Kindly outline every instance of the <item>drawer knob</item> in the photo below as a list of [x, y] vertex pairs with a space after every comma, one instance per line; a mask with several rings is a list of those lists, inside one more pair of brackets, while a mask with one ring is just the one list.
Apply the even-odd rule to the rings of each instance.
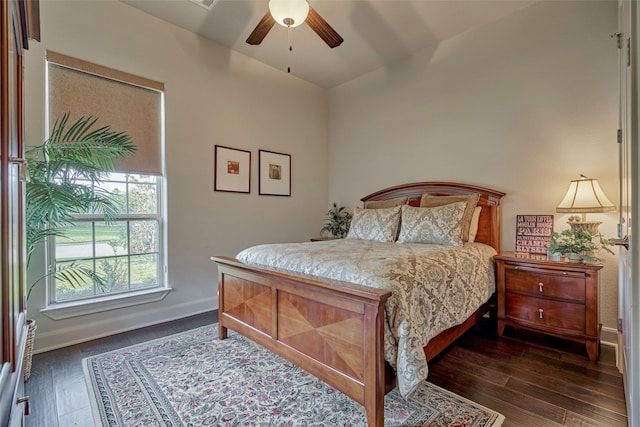
[[543, 309], [538, 309], [539, 318], [542, 319], [543, 317]]
[[543, 293], [543, 290], [544, 284], [541, 282], [538, 283], [539, 288], [539, 292], [542, 293]]

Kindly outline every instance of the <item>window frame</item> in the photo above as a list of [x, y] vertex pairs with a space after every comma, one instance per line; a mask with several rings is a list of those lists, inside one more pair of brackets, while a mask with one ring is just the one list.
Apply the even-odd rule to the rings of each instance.
[[[157, 254], [158, 259], [156, 275], [159, 281], [156, 285], [145, 287], [150, 288], [161, 287], [165, 281], [161, 274], [163, 268], [162, 261], [162, 247], [163, 235], [162, 228], [161, 183], [159, 177], [147, 174], [143, 176], [156, 178], [152, 184], [155, 188], [155, 202], [156, 208], [154, 213], [122, 213], [113, 218], [112, 223], [120, 223], [136, 221], [151, 220], [157, 222], [158, 244], [157, 251], [138, 254], [130, 252], [131, 240], [131, 235], [127, 232], [127, 254], [103, 256], [95, 253], [97, 241], [96, 240], [95, 229], [91, 229], [93, 233], [91, 244], [94, 253], [70, 261], [92, 261], [94, 270], [101, 259], [129, 257], [139, 255]], [[130, 175], [138, 176], [142, 174], [116, 173], [125, 176], [121, 179], [109, 177], [103, 180], [104, 187], [109, 187], [113, 184], [125, 184], [127, 204], [130, 199], [131, 184], [138, 184], [130, 179]], [[90, 299], [105, 295], [96, 291], [94, 282], [94, 295], [86, 297], [75, 297], [68, 300], [56, 300], [56, 278], [51, 276], [50, 282], [49, 304], [57, 304], [65, 302], [78, 301], [85, 299]], [[102, 214], [74, 214], [76, 224], [92, 224], [100, 225], [106, 222]], [[51, 256], [48, 260], [47, 269], [51, 272], [59, 261], [55, 259], [56, 247], [56, 236], [49, 238], [48, 247], [48, 252]], [[131, 292], [131, 273], [129, 269], [127, 281], [127, 290], [109, 292], [108, 295]], [[140, 183], [149, 186], [150, 182], [144, 181]], [[91, 183], [92, 187], [101, 187]]]
[[[167, 219], [168, 209], [166, 201], [167, 187], [165, 159], [165, 84], [160, 82], [101, 65], [47, 50], [45, 71], [46, 91], [46, 126], [50, 126], [50, 116], [56, 112], [56, 107], [52, 108], [52, 94], [50, 84], [50, 64], [120, 83], [127, 87], [141, 88], [156, 92], [159, 96], [157, 115], [159, 130], [158, 139], [147, 140], [148, 133], [144, 132], [140, 135], [136, 134], [134, 139], [145, 141], [138, 145], [138, 156], [142, 159], [150, 158], [153, 153], [153, 165], [132, 163], [118, 164], [115, 172], [157, 176], [159, 180], [160, 189], [158, 193], [159, 224], [159, 278], [162, 282], [162, 286], [131, 291], [66, 302], [52, 303], [50, 277], [45, 278], [45, 307], [39, 310], [46, 316], [56, 320], [162, 300], [172, 290], [168, 283], [168, 264]], [[118, 129], [130, 129], [131, 125], [129, 118], [138, 116], [127, 114], [110, 117], [111, 104], [97, 106], [93, 104], [94, 97], [87, 98], [78, 96], [73, 90], [69, 91], [63, 90], [63, 94], [75, 102], [69, 105], [82, 106], [91, 105], [90, 111], [96, 107], [100, 113], [93, 112], [106, 121], [100, 124], [108, 124]], [[50, 265], [50, 257], [56, 252], [49, 247], [50, 243], [48, 238], [43, 247], [45, 267]], [[124, 124], [117, 121], [124, 115], [127, 119]], [[85, 108], [73, 108], [74, 111], [84, 111], [87, 115]], [[59, 101], [58, 95], [53, 95], [54, 103]], [[60, 111], [64, 112], [71, 108], [67, 106]]]
[[[112, 222], [150, 219], [157, 221], [158, 229], [158, 269], [157, 273], [158, 285], [135, 289], [131, 289], [72, 299], [65, 301], [56, 301], [56, 280], [52, 275], [46, 277], [46, 306], [39, 311], [52, 319], [57, 320], [146, 303], [160, 301], [172, 290], [168, 285], [167, 263], [166, 220], [166, 208], [165, 199], [166, 179], [162, 176], [156, 176], [156, 193], [157, 212], [135, 214], [127, 213], [119, 214]], [[45, 260], [47, 271], [51, 271], [55, 266], [55, 236], [47, 239], [45, 247]], [[83, 223], [104, 222], [104, 216], [97, 214], [77, 215], [78, 221]], [[83, 258], [94, 262], [105, 257], [95, 256]], [[121, 183], [121, 180], [105, 180], [106, 183], [112, 182]], [[131, 175], [146, 175], [132, 173]]]

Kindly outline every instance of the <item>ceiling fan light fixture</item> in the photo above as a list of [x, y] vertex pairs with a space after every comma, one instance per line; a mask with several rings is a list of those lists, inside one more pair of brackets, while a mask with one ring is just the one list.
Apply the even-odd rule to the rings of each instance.
[[295, 27], [301, 25], [305, 20], [309, 11], [309, 6], [306, 0], [270, 0], [269, 5], [269, 10], [272, 16], [277, 23], [285, 27]]

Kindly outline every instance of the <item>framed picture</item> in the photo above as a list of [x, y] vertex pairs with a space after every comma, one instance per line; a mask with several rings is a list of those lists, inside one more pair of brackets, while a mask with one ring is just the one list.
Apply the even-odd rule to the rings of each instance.
[[279, 153], [263, 150], [259, 150], [259, 195], [291, 196], [291, 155]]
[[215, 191], [246, 193], [250, 193], [251, 159], [251, 152], [217, 145], [215, 145], [215, 158], [214, 163], [215, 167], [214, 186]]

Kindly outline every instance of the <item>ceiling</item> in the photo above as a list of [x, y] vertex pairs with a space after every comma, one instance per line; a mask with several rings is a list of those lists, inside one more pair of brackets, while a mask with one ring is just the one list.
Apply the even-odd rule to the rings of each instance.
[[424, 48], [436, 46], [439, 42], [503, 17], [519, 9], [529, 6], [536, 0], [309, 0], [309, 4], [345, 39], [341, 46], [331, 49], [305, 24], [291, 30], [293, 51], [289, 51], [287, 28], [276, 24], [259, 46], [248, 45], [245, 41], [256, 25], [268, 10], [268, 0], [203, 0], [214, 4], [210, 9], [189, 0], [120, 0], [134, 7], [285, 72], [290, 66], [291, 74], [324, 88], [331, 88], [376, 69], [403, 59]]

